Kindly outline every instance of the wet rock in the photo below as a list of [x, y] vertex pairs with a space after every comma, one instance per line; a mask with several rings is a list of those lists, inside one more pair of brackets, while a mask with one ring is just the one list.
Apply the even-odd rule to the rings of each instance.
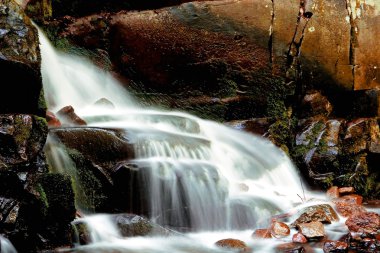
[[363, 197], [361, 195], [355, 194], [349, 194], [351, 195], [346, 195], [341, 197], [337, 200], [334, 200], [334, 203], [341, 202], [343, 202], [347, 204], [348, 205], [352, 204], [353, 205], [361, 205], [363, 201]]
[[118, 215], [113, 215], [113, 219], [120, 231], [122, 236], [126, 237], [143, 236], [152, 236], [156, 235], [161, 236], [166, 236], [178, 234], [177, 232], [171, 231], [151, 222], [148, 220], [140, 216], [131, 214], [122, 214]]
[[12, 0], [5, 0], [0, 3], [0, 57], [0, 75], [2, 79], [2, 90], [0, 94], [0, 113], [19, 113], [34, 114], [44, 116], [46, 107], [44, 101], [42, 93], [42, 81], [40, 73], [40, 63], [38, 33], [36, 29], [32, 24], [29, 18], [24, 14], [19, 5]]
[[342, 187], [340, 188], [339, 189], [339, 193], [343, 195], [346, 194], [351, 194], [355, 192], [355, 191], [354, 187]]
[[1, 226], [6, 227], [9, 229], [14, 227], [16, 223], [17, 219], [19, 215], [20, 202], [14, 199], [0, 197], [0, 222]]
[[324, 243], [323, 248], [324, 253], [346, 253], [348, 249], [348, 245], [346, 242], [338, 241], [328, 241]]
[[292, 242], [297, 243], [307, 243], [307, 238], [301, 233], [297, 233], [293, 235], [292, 238]]
[[227, 125], [239, 130], [242, 130], [256, 134], [263, 135], [265, 135], [268, 131], [270, 126], [273, 122], [273, 120], [266, 118], [255, 118], [257, 119], [243, 120], [239, 120], [228, 122], [227, 121]]
[[339, 198], [340, 194], [339, 189], [339, 187], [335, 186], [330, 187], [327, 191], [326, 194], [329, 199], [332, 199]]
[[236, 249], [237, 249], [241, 252], [245, 252], [249, 250], [249, 249], [246, 244], [246, 243], [240, 240], [236, 239], [229, 238], [227, 239], [223, 239], [216, 242], [215, 245], [223, 248]]
[[270, 229], [257, 229], [253, 232], [252, 237], [255, 238], [261, 238], [265, 239], [272, 238], [271, 231]]
[[27, 163], [35, 160], [39, 152], [41, 152], [44, 145], [47, 134], [47, 128], [45, 119], [33, 115], [17, 114], [10, 114], [6, 115], [0, 115], [0, 141], [2, 145], [0, 148], [0, 167], [5, 167], [5, 168]]
[[46, 113], [46, 117], [47, 123], [49, 127], [59, 127], [61, 126], [61, 122], [60, 121], [55, 115], [53, 112], [47, 111]]
[[71, 106], [66, 106], [59, 110], [56, 114], [58, 118], [59, 118], [63, 125], [73, 126], [80, 125], [87, 125], [87, 123], [76, 114], [73, 107]]
[[288, 225], [282, 222], [274, 221], [271, 224], [271, 229], [270, 229], [272, 237], [278, 238], [283, 237], [285, 237], [289, 235], [290, 233], [290, 229]]
[[302, 233], [308, 240], [319, 239], [323, 238], [325, 235], [324, 225], [321, 222], [317, 221], [312, 221], [314, 222], [296, 224], [298, 229], [299, 229], [300, 233]]
[[335, 203], [335, 206], [338, 213], [344, 217], [348, 217], [353, 214], [358, 213], [365, 212], [366, 210], [363, 206], [354, 204], [349, 204], [343, 201], [344, 202], [339, 202], [339, 201]]
[[331, 206], [327, 204], [320, 204], [322, 205], [318, 205], [310, 206], [305, 208], [300, 211], [301, 215], [292, 223], [292, 226], [297, 226], [298, 224], [307, 223], [315, 221], [318, 221], [322, 223], [326, 223], [329, 224], [335, 221], [338, 221], [339, 219], [337, 214]]
[[379, 214], [372, 212], [358, 212], [360, 213], [355, 213], [350, 216], [346, 221], [345, 223], [349, 229], [350, 231], [354, 232], [367, 233], [374, 234], [378, 233], [378, 230], [380, 230], [380, 218]]
[[297, 243], [283, 243], [285, 244], [281, 244], [276, 247], [276, 252], [285, 253], [304, 253], [306, 252], [305, 248]]
[[102, 98], [98, 100], [94, 103], [94, 105], [99, 106], [103, 108], [108, 108], [112, 109], [116, 107], [115, 106], [112, 102], [105, 98]]
[[329, 116], [331, 113], [333, 108], [327, 97], [324, 96], [318, 91], [307, 93], [303, 99], [301, 107], [302, 109], [301, 117], [305, 118], [307, 117], [311, 117], [316, 115], [320, 115]]

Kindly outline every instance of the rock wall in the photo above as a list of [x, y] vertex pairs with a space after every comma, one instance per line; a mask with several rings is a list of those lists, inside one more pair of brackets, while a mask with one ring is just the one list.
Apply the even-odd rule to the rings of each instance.
[[[0, 234], [8, 238], [14, 245], [19, 252], [32, 252], [70, 243], [70, 231], [69, 222], [75, 217], [74, 198], [70, 178], [63, 175], [55, 175], [49, 174], [43, 150], [48, 131], [45, 116], [46, 107], [43, 95], [40, 71], [40, 59], [37, 30], [15, 2], [8, 0], [3, 0], [0, 4], [0, 73], [1, 77], [0, 110]], [[66, 210], [57, 216], [57, 210]]]

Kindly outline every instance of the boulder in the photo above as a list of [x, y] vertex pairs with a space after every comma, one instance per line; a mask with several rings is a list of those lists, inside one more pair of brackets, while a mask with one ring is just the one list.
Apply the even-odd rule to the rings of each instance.
[[345, 223], [350, 231], [354, 232], [365, 233], [373, 234], [377, 234], [380, 229], [380, 216], [378, 213], [372, 212], [358, 212], [353, 214], [347, 219]]
[[284, 243], [282, 244], [278, 244], [280, 245], [276, 246], [276, 252], [283, 253], [303, 253], [307, 252], [304, 247], [300, 245], [297, 243]]
[[2, 90], [0, 94], [0, 113], [15, 113], [34, 114], [44, 116], [46, 107], [43, 96], [42, 87], [42, 81], [40, 71], [40, 63], [39, 45], [37, 29], [33, 26], [29, 18], [23, 12], [18, 4], [12, 0], [5, 0], [0, 3], [0, 74], [2, 78]]
[[74, 108], [71, 106], [65, 106], [56, 113], [57, 116], [64, 126], [74, 126], [87, 125], [87, 123], [76, 114]]
[[331, 104], [329, 100], [318, 91], [312, 91], [307, 94], [304, 97], [302, 101], [301, 108], [301, 117], [303, 118], [312, 117], [318, 115], [323, 115], [328, 117], [331, 113], [333, 109]]
[[282, 222], [274, 221], [272, 221], [270, 230], [271, 232], [272, 237], [276, 238], [285, 237], [289, 235], [290, 233], [290, 229], [288, 225]]
[[292, 238], [292, 242], [297, 243], [307, 243], [307, 238], [301, 233], [297, 233], [293, 235]]
[[298, 224], [311, 222], [316, 221], [329, 224], [333, 222], [338, 221], [339, 219], [337, 214], [331, 206], [327, 204], [320, 204], [322, 205], [318, 205], [310, 206], [305, 208], [300, 211], [301, 215], [292, 223], [292, 226], [297, 226]]
[[237, 239], [227, 238], [229, 239], [223, 239], [216, 242], [215, 241], [215, 245], [219, 247], [231, 249], [236, 249], [240, 251], [238, 252], [248, 252], [249, 250], [249, 249], [245, 242], [242, 241]]
[[2, 145], [0, 148], [0, 168], [7, 168], [29, 163], [35, 161], [43, 148], [47, 134], [46, 120], [40, 117], [26, 114], [6, 114], [0, 115], [0, 141]]
[[313, 221], [313, 222], [297, 224], [297, 227], [300, 233], [302, 233], [308, 240], [319, 239], [323, 238], [326, 234], [325, 233], [324, 226], [321, 222], [317, 221]]
[[326, 253], [346, 253], [348, 249], [348, 245], [346, 242], [338, 241], [326, 241], [323, 246], [323, 252]]
[[252, 237], [255, 238], [260, 238], [265, 239], [272, 238], [271, 231], [270, 229], [257, 229], [253, 232]]

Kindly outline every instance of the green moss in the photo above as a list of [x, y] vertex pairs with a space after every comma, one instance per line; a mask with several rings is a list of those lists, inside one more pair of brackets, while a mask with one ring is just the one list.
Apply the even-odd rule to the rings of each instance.
[[47, 109], [46, 101], [44, 95], [44, 91], [45, 90], [41, 89], [40, 94], [38, 100], [38, 109], [44, 116]]
[[31, 134], [32, 128], [32, 127], [27, 125], [24, 121], [23, 119], [23, 115], [16, 115], [14, 119], [15, 131], [15, 135], [14, 133], [16, 144], [19, 145], [19, 146], [24, 144], [29, 138]]
[[68, 153], [70, 157], [75, 163], [76, 169], [73, 173], [72, 177], [74, 181], [74, 189], [76, 198], [75, 201], [77, 206], [83, 210], [100, 212], [106, 210], [109, 202], [110, 194], [108, 191], [106, 183], [101, 181], [100, 178], [95, 174], [96, 170], [91, 162], [86, 159], [81, 153], [74, 149], [68, 149]]
[[41, 213], [45, 216], [46, 216], [48, 212], [49, 204], [46, 194], [41, 184], [36, 184], [35, 189], [38, 194], [39, 199], [42, 203], [42, 208]]

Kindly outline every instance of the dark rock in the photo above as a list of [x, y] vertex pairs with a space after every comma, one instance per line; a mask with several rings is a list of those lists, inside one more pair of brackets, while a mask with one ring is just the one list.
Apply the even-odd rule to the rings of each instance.
[[367, 233], [374, 234], [378, 233], [378, 230], [380, 230], [380, 218], [379, 214], [372, 212], [357, 212], [359, 213], [354, 213], [347, 219], [345, 223], [350, 231], [354, 232]]
[[122, 236], [126, 237], [143, 236], [152, 236], [156, 235], [161, 236], [166, 236], [178, 234], [177, 232], [171, 231], [151, 222], [148, 220], [140, 216], [131, 214], [121, 214], [119, 215], [114, 215], [113, 218], [116, 224], [120, 231]]
[[1, 227], [5, 227], [9, 229], [11, 228], [14, 229], [17, 220], [19, 215], [20, 202], [14, 199], [12, 199], [0, 197], [0, 221]]
[[305, 95], [302, 102], [301, 109], [302, 107], [301, 117], [304, 118], [320, 115], [329, 116], [331, 113], [333, 109], [331, 104], [328, 100], [327, 97], [323, 96], [320, 92], [316, 91], [310, 93]]
[[87, 125], [87, 123], [76, 114], [73, 107], [71, 106], [66, 106], [59, 110], [56, 114], [59, 119], [62, 123], [63, 125], [74, 126], [82, 125]]
[[378, 124], [376, 118], [360, 118], [347, 123], [347, 128], [343, 143], [346, 151], [351, 154], [356, 154], [363, 151], [367, 150], [371, 147], [372, 151], [375, 151], [378, 143], [380, 143], [380, 133]]
[[23, 12], [19, 6], [12, 0], [5, 0], [0, 3], [0, 69], [0, 75], [2, 79], [2, 90], [0, 94], [0, 113], [17, 113], [36, 114], [44, 117], [46, 107], [44, 101], [42, 90], [42, 81], [40, 73], [40, 67], [39, 44], [37, 30], [32, 24], [30, 20]]
[[239, 130], [242, 130], [256, 134], [263, 135], [265, 135], [268, 131], [270, 126], [273, 122], [273, 120], [266, 118], [255, 118], [257, 119], [243, 120], [237, 120], [225, 123], [227, 124], [227, 125]]
[[307, 238], [301, 233], [297, 233], [293, 235], [292, 238], [292, 242], [297, 243], [307, 243]]
[[0, 167], [10, 167], [31, 162], [36, 159], [39, 152], [41, 152], [44, 145], [47, 134], [47, 128], [45, 119], [37, 116], [18, 114], [10, 114], [8, 115], [0, 115], [0, 140], [2, 144], [0, 148]]
[[297, 227], [302, 234], [307, 238], [310, 240], [311, 239], [320, 239], [324, 237], [325, 235], [324, 225], [321, 222], [317, 221], [313, 221], [313, 222], [297, 224]]
[[328, 241], [324, 243], [323, 249], [324, 253], [346, 253], [348, 250], [348, 245], [346, 242], [338, 241]]
[[229, 238], [227, 239], [223, 239], [216, 242], [215, 245], [223, 248], [236, 249], [237, 249], [241, 252], [247, 252], [249, 249], [246, 244], [246, 243], [240, 240], [236, 239]]
[[271, 224], [271, 233], [272, 237], [276, 238], [285, 237], [289, 235], [290, 234], [290, 230], [289, 226], [282, 222], [274, 221]]

